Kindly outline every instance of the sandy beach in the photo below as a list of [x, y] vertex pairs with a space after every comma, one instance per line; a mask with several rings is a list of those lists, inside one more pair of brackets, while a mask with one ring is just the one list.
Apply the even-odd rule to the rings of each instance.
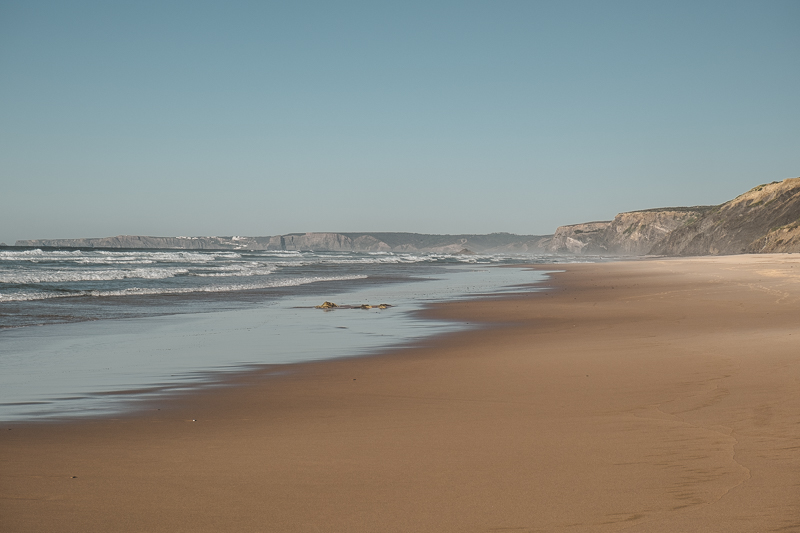
[[5, 532], [208, 531], [364, 532], [453, 531], [609, 531], [644, 532], [705, 531], [800, 531], [800, 255], [786, 254], [559, 265], [545, 292], [437, 305], [428, 314], [481, 324], [475, 330], [444, 335], [423, 345], [376, 356], [269, 368], [238, 377], [229, 385], [165, 400], [129, 417], [48, 424], [3, 424], [0, 428], [0, 529]]

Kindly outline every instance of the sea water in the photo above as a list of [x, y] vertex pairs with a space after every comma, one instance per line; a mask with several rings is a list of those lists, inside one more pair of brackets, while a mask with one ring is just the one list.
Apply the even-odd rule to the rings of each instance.
[[[543, 274], [522, 268], [495, 268], [520, 263], [552, 263], [571, 259], [548, 256], [239, 251], [83, 250], [0, 249], [0, 420], [60, 419], [65, 417], [106, 415], [133, 409], [144, 400], [218, 382], [227, 373], [274, 365], [369, 354], [467, 325], [416, 318], [415, 311], [432, 302], [531, 289]], [[390, 304], [388, 309], [339, 308], [329, 311], [314, 308], [326, 299], [347, 306]]]

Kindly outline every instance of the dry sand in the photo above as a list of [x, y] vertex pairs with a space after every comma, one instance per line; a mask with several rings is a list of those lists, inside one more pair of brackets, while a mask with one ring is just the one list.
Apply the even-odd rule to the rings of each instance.
[[62, 424], [0, 426], [0, 529], [5, 532], [175, 531], [630, 531], [800, 531], [800, 255], [767, 255], [570, 265], [552, 277], [549, 292], [511, 298], [452, 303], [436, 307], [431, 314], [490, 324], [484, 329], [444, 336], [423, 346], [381, 356], [275, 368], [242, 376], [234, 386], [176, 398], [132, 417]]

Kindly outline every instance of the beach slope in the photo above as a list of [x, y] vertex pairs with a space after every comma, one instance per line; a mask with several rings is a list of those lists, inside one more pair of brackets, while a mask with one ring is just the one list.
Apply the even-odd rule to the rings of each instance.
[[134, 416], [58, 424], [0, 425], [0, 529], [10, 532], [173, 531], [516, 531], [791, 531], [800, 529], [800, 255], [760, 255], [559, 265], [546, 292], [438, 305], [428, 314], [483, 324], [479, 329], [439, 337], [423, 345], [379, 356], [264, 369], [238, 378], [232, 385], [166, 400]]

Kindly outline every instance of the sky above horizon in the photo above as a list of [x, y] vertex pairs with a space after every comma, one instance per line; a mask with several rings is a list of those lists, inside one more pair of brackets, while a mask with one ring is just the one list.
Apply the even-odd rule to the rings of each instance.
[[160, 235], [268, 235], [312, 231], [402, 231], [426, 233], [488, 233], [549, 234], [559, 225], [612, 218], [618, 212], [657, 207], [719, 204], [761, 183], [800, 176], [800, 1], [585, 2], [409, 2], [27, 2], [8, 0], [0, 3], [0, 241], [10, 244], [19, 239], [97, 237], [124, 234]]

